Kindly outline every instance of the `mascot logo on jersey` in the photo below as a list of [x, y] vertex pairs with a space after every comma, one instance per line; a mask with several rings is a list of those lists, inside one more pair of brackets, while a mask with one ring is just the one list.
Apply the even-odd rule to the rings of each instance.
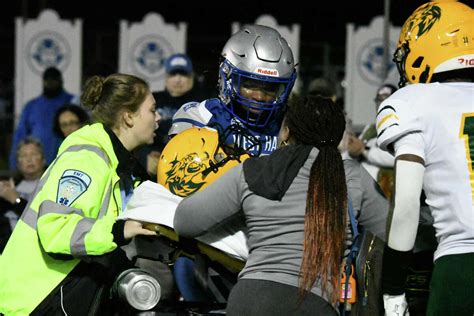
[[441, 16], [441, 9], [437, 6], [432, 4], [428, 4], [421, 7], [413, 13], [409, 23], [405, 23], [402, 33], [406, 39], [410, 34], [414, 34], [415, 29], [417, 29], [416, 36], [415, 38], [418, 38], [430, 31], [434, 24], [440, 20]]

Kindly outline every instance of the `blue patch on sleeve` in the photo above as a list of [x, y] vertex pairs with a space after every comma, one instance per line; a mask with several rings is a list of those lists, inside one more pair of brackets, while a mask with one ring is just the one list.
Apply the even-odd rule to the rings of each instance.
[[183, 111], [186, 112], [193, 108], [197, 107], [200, 103], [198, 102], [188, 102], [183, 105]]
[[65, 170], [58, 183], [58, 187], [56, 203], [58, 203], [62, 205], [69, 206], [81, 195], [87, 190], [91, 182], [91, 178], [86, 173], [76, 170]]

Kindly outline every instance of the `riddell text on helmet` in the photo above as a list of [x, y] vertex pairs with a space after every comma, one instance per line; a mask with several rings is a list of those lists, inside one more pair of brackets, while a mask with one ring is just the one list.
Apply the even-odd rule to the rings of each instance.
[[278, 71], [274, 69], [258, 68], [257, 68], [255, 72], [259, 74], [261, 74], [270, 76], [274, 76], [278, 77], [279, 76]]

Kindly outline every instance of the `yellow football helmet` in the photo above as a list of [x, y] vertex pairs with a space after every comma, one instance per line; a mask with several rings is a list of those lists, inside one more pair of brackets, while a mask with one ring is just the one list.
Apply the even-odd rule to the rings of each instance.
[[404, 86], [407, 82], [414, 83], [426, 83], [431, 82], [433, 74], [459, 69], [474, 67], [474, 11], [468, 5], [455, 1], [427, 2], [417, 8], [404, 24], [401, 31], [397, 48], [393, 60], [397, 65], [400, 76], [399, 87]]
[[171, 192], [176, 195], [184, 197], [202, 189], [214, 181], [231, 168], [242, 162], [250, 156], [238, 151], [233, 151], [231, 147], [220, 145], [219, 135], [216, 130], [208, 128], [199, 128], [195, 127], [183, 131], [172, 138], [165, 147], [161, 155], [158, 163], [157, 176], [157, 181]]

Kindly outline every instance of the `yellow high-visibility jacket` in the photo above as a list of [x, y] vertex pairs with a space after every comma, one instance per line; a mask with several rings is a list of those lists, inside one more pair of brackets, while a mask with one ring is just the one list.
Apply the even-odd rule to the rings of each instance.
[[[110, 138], [102, 124], [97, 123], [80, 129], [65, 139], [59, 150], [58, 156], [42, 176], [33, 198], [28, 204], [16, 226], [0, 259], [0, 313], [7, 315], [29, 315], [47, 296], [73, 269], [83, 257], [106, 254], [118, 247], [113, 240], [112, 228], [122, 209], [122, 198], [120, 193], [119, 178], [116, 172], [118, 161]], [[55, 259], [55, 254], [62, 255], [67, 259]]]

